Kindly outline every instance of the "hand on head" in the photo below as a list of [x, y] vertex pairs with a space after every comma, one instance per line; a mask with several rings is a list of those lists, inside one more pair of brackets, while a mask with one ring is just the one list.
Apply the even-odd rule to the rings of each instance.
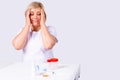
[[41, 18], [40, 23], [41, 27], [43, 25], [45, 25], [45, 13], [43, 9], [41, 9]]
[[26, 18], [26, 23], [27, 25], [31, 25], [30, 16], [30, 10], [29, 8], [26, 12], [26, 16], [25, 14]]

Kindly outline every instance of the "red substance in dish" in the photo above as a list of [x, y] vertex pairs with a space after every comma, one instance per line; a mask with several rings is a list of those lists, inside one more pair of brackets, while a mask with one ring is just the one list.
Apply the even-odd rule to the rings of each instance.
[[46, 61], [48, 62], [58, 62], [58, 58], [51, 58]]

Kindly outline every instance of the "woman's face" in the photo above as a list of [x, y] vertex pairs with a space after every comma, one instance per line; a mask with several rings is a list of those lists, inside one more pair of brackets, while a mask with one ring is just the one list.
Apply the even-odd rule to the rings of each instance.
[[41, 13], [41, 9], [39, 8], [32, 8], [30, 11], [30, 19], [33, 27], [39, 27], [40, 25]]

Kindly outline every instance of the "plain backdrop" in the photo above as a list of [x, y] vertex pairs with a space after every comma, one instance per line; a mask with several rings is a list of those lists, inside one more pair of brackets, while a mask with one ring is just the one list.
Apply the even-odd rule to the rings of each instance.
[[[36, 1], [40, 1], [44, 4], [47, 15], [47, 20], [46, 24], [52, 26], [56, 28], [57, 35], [59, 42], [55, 45], [54, 50], [54, 55], [59, 58], [61, 63], [76, 64], [80, 64], [81, 69], [80, 67], [81, 76], [80, 80], [120, 80], [120, 27], [120, 1], [118, 0], [36, 0]], [[14, 49], [11, 42], [14, 37], [21, 27], [23, 27], [25, 23], [25, 20], [24, 13], [27, 7], [30, 2], [34, 1], [35, 0], [1, 0], [0, 3], [0, 68], [2, 68], [22, 59], [23, 55], [21, 51], [18, 51]]]

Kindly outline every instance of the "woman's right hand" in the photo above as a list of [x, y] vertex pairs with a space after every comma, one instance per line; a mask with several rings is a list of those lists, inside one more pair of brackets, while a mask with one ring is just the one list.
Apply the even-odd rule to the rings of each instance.
[[31, 25], [30, 16], [30, 9], [28, 9], [26, 13], [26, 25], [30, 26]]

